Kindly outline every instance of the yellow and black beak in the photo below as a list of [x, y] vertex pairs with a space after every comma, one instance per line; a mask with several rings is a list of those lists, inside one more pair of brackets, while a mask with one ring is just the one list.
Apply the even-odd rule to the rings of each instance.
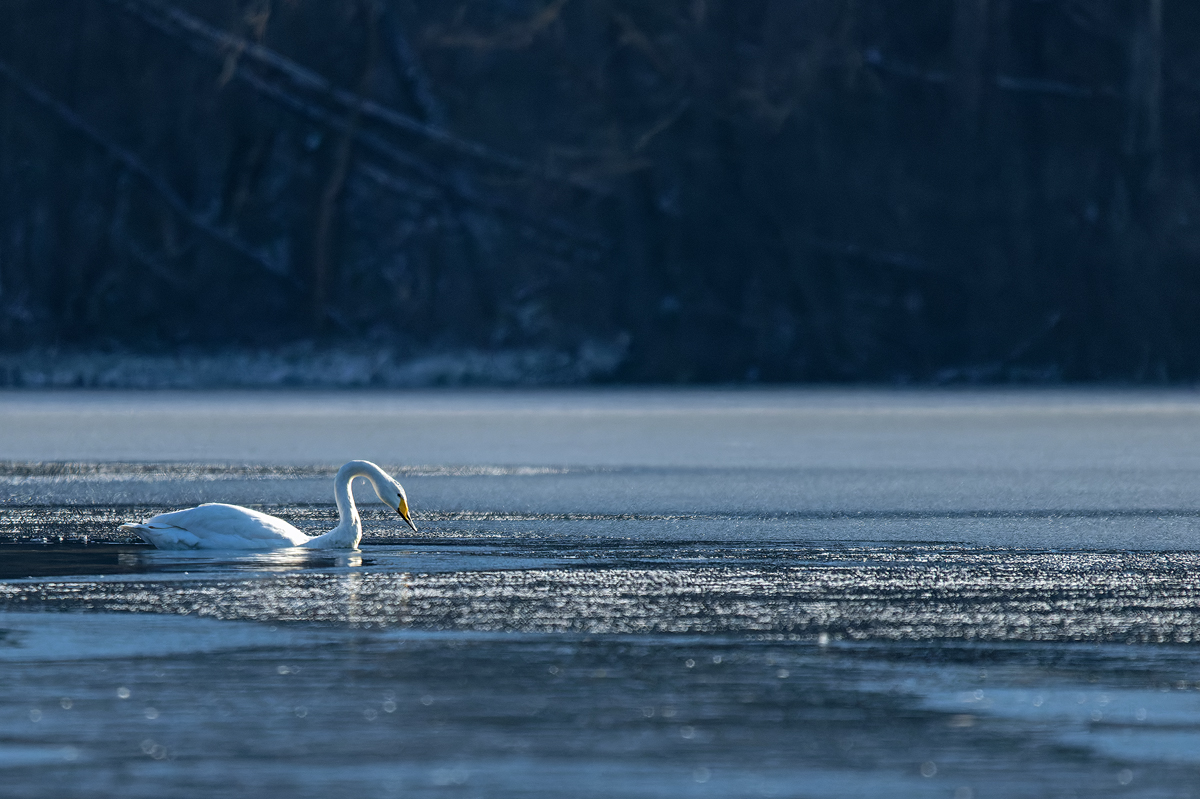
[[411, 518], [407, 502], [405, 498], [401, 496], [397, 507], [397, 511], [399, 514], [414, 532], [418, 532]]

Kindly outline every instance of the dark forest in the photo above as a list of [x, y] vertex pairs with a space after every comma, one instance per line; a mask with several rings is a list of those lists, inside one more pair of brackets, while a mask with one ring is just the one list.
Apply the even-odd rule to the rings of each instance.
[[624, 381], [1157, 382], [1200, 378], [1200, 3], [1141, 0], [482, 0], [449, 3], [426, 0], [0, 0], [0, 349], [150, 354], [305, 347], [386, 349], [400, 359], [435, 352], [552, 352], [578, 365], [576, 378]]

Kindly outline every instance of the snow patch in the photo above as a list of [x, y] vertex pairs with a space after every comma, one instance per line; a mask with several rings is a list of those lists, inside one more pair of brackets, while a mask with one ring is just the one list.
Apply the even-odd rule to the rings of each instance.
[[486, 351], [472, 349], [429, 353], [418, 357], [402, 357], [389, 350], [312, 349], [280, 350], [239, 350], [210, 354], [149, 355], [139, 354], [71, 352], [40, 350], [0, 355], [0, 387], [45, 388], [123, 388], [156, 389], [310, 387], [322, 388], [363, 387], [397, 388], [476, 385], [494, 386], [579, 384], [610, 378], [626, 358], [627, 341], [587, 342], [573, 351], [538, 349]]

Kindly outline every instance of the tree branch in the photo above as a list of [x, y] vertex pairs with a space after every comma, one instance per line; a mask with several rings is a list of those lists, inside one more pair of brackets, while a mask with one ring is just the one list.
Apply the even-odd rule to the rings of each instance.
[[61, 120], [101, 148], [114, 160], [121, 164], [131, 173], [139, 176], [178, 214], [195, 228], [218, 242], [259, 265], [275, 276], [289, 277], [287, 270], [227, 231], [216, 226], [193, 211], [184, 199], [173, 190], [165, 180], [153, 171], [132, 153], [111, 141], [92, 125], [71, 109], [25, 79], [4, 62], [0, 60], [0, 73], [31, 100], [50, 111]]
[[217, 55], [238, 52], [238, 69], [248, 60], [273, 71], [297, 88], [317, 93], [348, 112], [359, 111], [364, 118], [374, 120], [399, 131], [417, 135], [460, 154], [500, 167], [536, 178], [563, 183], [592, 192], [600, 192], [599, 187], [575, 177], [557, 174], [474, 141], [463, 138], [335, 86], [327, 79], [268, 48], [220, 30], [170, 5], [132, 0], [107, 0], [168, 35], [202, 41], [210, 52]]
[[[1026, 93], [1044, 94], [1072, 98], [1107, 98], [1120, 96], [1118, 92], [1110, 87], [1087, 87], [1060, 81], [1032, 78], [1025, 78], [1000, 74], [993, 77], [992, 81], [997, 88], [1007, 91]], [[928, 70], [896, 60], [885, 58], [878, 48], [872, 47], [863, 52], [863, 59], [865, 63], [883, 72], [939, 85], [948, 85], [951, 80], [949, 73], [937, 70]]]

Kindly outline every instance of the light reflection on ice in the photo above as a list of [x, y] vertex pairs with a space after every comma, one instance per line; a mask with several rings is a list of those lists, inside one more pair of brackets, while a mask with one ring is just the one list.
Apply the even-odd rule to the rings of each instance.
[[[131, 617], [89, 613], [55, 613], [2, 611], [0, 615], [0, 663], [63, 661], [91, 661], [105, 658], [158, 657], [259, 647], [317, 643], [328, 640], [328, 635], [316, 630], [293, 628], [271, 628], [260, 624], [219, 622], [215, 620], [150, 616]], [[111, 688], [114, 698], [129, 699], [132, 691], [124, 685]], [[64, 698], [55, 701], [64, 711], [74, 708], [77, 698]]]
[[[582, 796], [984, 796], [1104, 795], [1123, 784], [1157, 797], [1164, 785], [1186, 786], [1200, 764], [1187, 753], [1200, 729], [1193, 659], [1188, 647], [889, 644], [748, 641], [736, 636], [561, 636], [318, 629], [139, 614], [0, 613], [2, 629], [41, 628], [41, 637], [26, 636], [24, 648], [46, 656], [8, 662], [5, 677], [21, 691], [0, 694], [0, 739], [20, 746], [12, 764], [87, 762], [95, 795], [112, 796], [130, 773], [179, 790], [230, 768], [266, 796], [319, 796], [353, 789], [362, 795], [409, 795], [461, 785], [488, 796], [554, 795], [562, 790]], [[79, 633], [88, 628], [131, 645], [98, 652]], [[1127, 710], [1140, 702], [1150, 708], [1146, 723], [1130, 723]], [[1089, 716], [1097, 707], [1125, 718], [1096, 724]], [[72, 709], [60, 707], [64, 680], [73, 683]], [[211, 638], [214, 627], [230, 631], [226, 641]]]
[[0, 743], [0, 769], [34, 766], [52, 766], [78, 760], [80, 756], [79, 750], [71, 746], [24, 744]]
[[1172, 763], [1200, 766], [1200, 730], [1194, 729], [1198, 719], [1193, 715], [1188, 721], [1192, 729], [1181, 729], [1169, 727], [1140, 728], [1124, 726], [1098, 729], [1083, 733], [1069, 733], [1061, 736], [1061, 740], [1066, 744], [1086, 747], [1119, 761], [1152, 764], [1164, 761]]
[[138, 555], [143, 572], [98, 579], [72, 578], [0, 582], [0, 607], [78, 607], [194, 614], [219, 618], [484, 631], [627, 633], [747, 633], [815, 640], [925, 640], [1137, 642], [1185, 644], [1200, 640], [1200, 588], [1191, 577], [1200, 566], [1196, 553], [1046, 553], [940, 547], [819, 549], [794, 547], [745, 547], [694, 563], [679, 555], [706, 547], [597, 546], [546, 542], [539, 546], [455, 546], [369, 547], [358, 553], [316, 555], [298, 549], [242, 555], [183, 555], [148, 551]]
[[[8, 609], [119, 610], [124, 614], [0, 612], [0, 658], [13, 666], [176, 659], [140, 678], [105, 682], [103, 700], [129, 709], [114, 719], [138, 732], [129, 746], [149, 763], [186, 763], [191, 756], [179, 737], [207, 713], [154, 685], [159, 675], [217, 655], [203, 670], [238, 662], [238, 694], [219, 699], [215, 719], [262, 715], [274, 736], [291, 724], [310, 724], [313, 732], [340, 728], [349, 745], [369, 729], [386, 736], [397, 719], [433, 741], [505, 739], [512, 725], [534, 725], [506, 751], [517, 757], [546, 751], [550, 737], [583, 741], [572, 730], [648, 724], [629, 740], [677, 760], [693, 750], [704, 755], [681, 769], [676, 787], [658, 771], [634, 788], [628, 777], [638, 766], [622, 753], [622, 781], [608, 795], [793, 795], [789, 757], [804, 771], [806, 797], [882, 791], [898, 796], [977, 796], [1014, 746], [1064, 778], [1038, 777], [1046, 796], [1086, 784], [1097, 797], [1118, 788], [1154, 793], [1155, 773], [1174, 786], [1200, 779], [1200, 666], [1191, 650], [1200, 626], [1193, 553], [1055, 553], [931, 546], [714, 545], [529, 539], [516, 544], [451, 542], [367, 547], [359, 553], [132, 553], [131, 573], [107, 578], [53, 578], [0, 582], [0, 605]], [[64, 736], [65, 689], [58, 683], [39, 702], [18, 707], [22, 726]], [[521, 795], [520, 786], [482, 768], [485, 745], [473, 742], [465, 786], [485, 785], [493, 795]], [[795, 748], [763, 760], [745, 748], [750, 717]], [[96, 697], [71, 683], [70, 715], [96, 719]], [[405, 784], [432, 789], [457, 766], [452, 762], [422, 771]], [[306, 762], [300, 772], [315, 785], [343, 780], [327, 765]], [[68, 737], [54, 740], [83, 754], [96, 744]], [[337, 688], [348, 665], [356, 671], [347, 693]], [[406, 681], [377, 681], [404, 668]], [[754, 769], [721, 757], [729, 749]], [[208, 673], [188, 672], [186, 679], [206, 683]], [[243, 691], [262, 694], [258, 710]], [[607, 769], [598, 754], [585, 767]], [[369, 690], [351, 689], [372, 674]]]
[[982, 671], [971, 665], [941, 665], [923, 668], [917, 674], [900, 666], [877, 664], [867, 666], [861, 688], [873, 691], [901, 691], [917, 700], [920, 706], [947, 716], [947, 725], [952, 728], [1023, 729], [1048, 743], [1129, 765], [1171, 763], [1192, 767], [1200, 766], [1200, 691], [1195, 682], [1200, 666], [1188, 648], [1147, 649], [1138, 647], [1076, 645], [1066, 652], [1039, 644], [1023, 650], [1007, 643], [994, 650], [984, 645], [952, 645], [945, 659], [1000, 660], [999, 666]]
[[[154, 444], [154, 458], [193, 458], [197, 463], [0, 463], [0, 673], [0, 795], [138, 798], [228, 794], [311, 799], [335, 796], [639, 797], [1179, 797], [1199, 795], [1200, 606], [1195, 396], [1144, 405], [1135, 398], [908, 396], [897, 409], [893, 395], [723, 396], [735, 413], [666, 392], [646, 402], [591, 394], [562, 413], [538, 398], [451, 397], [455, 418], [447, 422], [442, 394], [421, 399], [423, 425], [359, 426], [405, 432], [405, 442], [378, 442], [380, 463], [410, 457], [475, 465], [397, 468], [413, 499], [422, 534], [414, 536], [380, 509], [363, 506], [368, 545], [360, 553], [159, 553], [115, 536], [117, 523], [203, 500], [261, 503], [311, 533], [330, 526], [329, 475], [334, 466], [225, 466], [193, 427], [128, 413], [124, 404], [183, 405], [191, 416], [212, 399], [109, 397], [113, 419]], [[347, 446], [328, 424], [281, 437], [263, 424], [285, 405], [331, 419], [362, 398], [258, 395], [227, 400], [212, 433], [271, 446], [260, 457], [313, 458], [315, 439]], [[125, 447], [125, 440], [77, 413], [94, 400], [81, 395], [16, 400], [35, 418], [52, 402], [64, 458], [80, 458], [79, 442]], [[25, 458], [58, 452], [28, 438]], [[9, 424], [2, 433], [20, 439], [35, 427]], [[396, 397], [387, 418], [401, 420], [407, 400]], [[503, 407], [463, 415], [479, 402]]]

